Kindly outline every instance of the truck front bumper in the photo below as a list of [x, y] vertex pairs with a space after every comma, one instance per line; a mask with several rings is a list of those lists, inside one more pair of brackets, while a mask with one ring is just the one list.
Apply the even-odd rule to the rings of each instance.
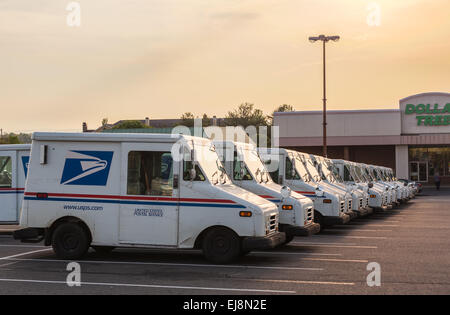
[[244, 251], [248, 251], [260, 249], [271, 249], [276, 247], [284, 243], [286, 239], [286, 234], [283, 232], [277, 232], [270, 235], [262, 237], [244, 237], [242, 241], [242, 247]]
[[286, 236], [308, 236], [316, 234], [320, 232], [320, 225], [316, 223], [311, 223], [306, 226], [283, 225], [280, 225], [280, 231], [286, 233]]
[[324, 225], [340, 225], [348, 223], [350, 220], [350, 216], [346, 214], [344, 214], [338, 217], [336, 216], [325, 216], [323, 217], [323, 221]]
[[358, 210], [354, 210], [354, 211], [357, 215], [357, 217], [363, 217], [368, 215], [374, 211], [370, 208], [361, 208]]

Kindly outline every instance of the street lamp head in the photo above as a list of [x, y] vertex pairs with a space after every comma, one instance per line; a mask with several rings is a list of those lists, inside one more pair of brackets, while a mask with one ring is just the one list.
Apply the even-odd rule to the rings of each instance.
[[335, 42], [339, 41], [340, 37], [341, 36], [330, 36], [329, 39], [335, 41]]
[[312, 43], [317, 42], [315, 41], [319, 40], [319, 37], [309, 37], [309, 41]]

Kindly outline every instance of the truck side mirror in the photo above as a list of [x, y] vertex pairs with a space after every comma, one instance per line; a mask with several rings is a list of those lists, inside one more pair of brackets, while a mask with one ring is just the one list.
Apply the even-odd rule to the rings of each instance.
[[369, 184], [368, 182], [368, 187], [371, 188], [373, 188], [373, 184], [371, 181]]

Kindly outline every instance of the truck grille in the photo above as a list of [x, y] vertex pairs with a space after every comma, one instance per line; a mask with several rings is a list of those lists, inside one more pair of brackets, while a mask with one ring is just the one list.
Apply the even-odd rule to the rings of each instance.
[[345, 212], [345, 203], [346, 202], [342, 201], [340, 203], [340, 212], [343, 213]]
[[278, 229], [278, 215], [272, 215], [266, 219], [268, 220], [267, 224], [266, 229], [266, 234], [270, 234], [277, 231]]
[[366, 206], [370, 205], [369, 204], [369, 197], [367, 197], [366, 200]]
[[312, 222], [314, 218], [313, 209], [312, 207], [311, 207], [306, 210], [305, 224], [308, 224]]
[[348, 211], [351, 211], [352, 209], [352, 200], [349, 200], [348, 203]]
[[359, 200], [359, 208], [363, 208], [364, 207], [363, 200], [361, 197]]

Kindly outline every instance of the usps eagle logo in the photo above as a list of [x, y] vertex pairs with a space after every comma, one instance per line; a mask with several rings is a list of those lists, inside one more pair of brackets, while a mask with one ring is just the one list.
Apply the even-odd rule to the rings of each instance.
[[104, 186], [107, 184], [113, 153], [112, 151], [68, 151], [66, 156], [65, 163], [61, 180], [61, 185], [75, 185], [98, 186]]

